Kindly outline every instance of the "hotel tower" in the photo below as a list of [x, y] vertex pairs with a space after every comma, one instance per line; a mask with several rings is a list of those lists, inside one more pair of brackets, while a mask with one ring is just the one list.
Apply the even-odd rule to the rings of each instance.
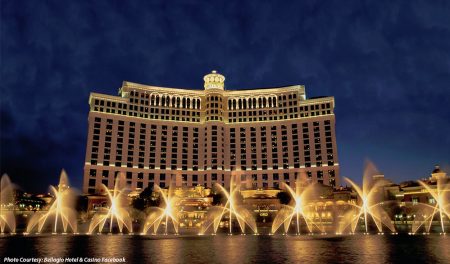
[[133, 190], [155, 185], [166, 186], [172, 181], [177, 186], [192, 186], [201, 185], [211, 188], [216, 182], [228, 187], [232, 176], [243, 188], [254, 189], [283, 188], [282, 181], [293, 186], [298, 178], [333, 186], [339, 185], [339, 169], [335, 131], [334, 97], [306, 98], [304, 85], [298, 85], [270, 88], [229, 90], [225, 89], [225, 77], [215, 71], [204, 76], [204, 89], [194, 90], [160, 87], [124, 82], [119, 90], [119, 96], [91, 93], [89, 100], [88, 132], [83, 187], [84, 193], [94, 193], [99, 191], [101, 184], [113, 189], [115, 176], [119, 173], [124, 173], [129, 184]]

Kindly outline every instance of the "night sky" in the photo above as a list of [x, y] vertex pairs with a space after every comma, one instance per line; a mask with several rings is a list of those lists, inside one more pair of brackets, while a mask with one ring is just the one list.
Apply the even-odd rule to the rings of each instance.
[[365, 160], [371, 159], [387, 177], [397, 182], [427, 177], [436, 163], [449, 170], [450, 156], [450, 1], [294, 1], [290, 4], [285, 1], [192, 1], [152, 3], [148, 1], [37, 1], [1, 0], [1, 97], [1, 173], [6, 173], [26, 191], [45, 192], [49, 184], [56, 184], [61, 169], [65, 168], [74, 186], [81, 188], [86, 142], [89, 92], [96, 92], [115, 95], [124, 80], [158, 86], [202, 89], [204, 75], [214, 69], [225, 75], [227, 89], [242, 89], [300, 84], [305, 85], [307, 97], [330, 95], [336, 99], [337, 141], [341, 174], [360, 182]]

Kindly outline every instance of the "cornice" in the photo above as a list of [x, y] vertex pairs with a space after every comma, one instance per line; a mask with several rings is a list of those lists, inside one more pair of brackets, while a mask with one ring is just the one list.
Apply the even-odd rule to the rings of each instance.
[[124, 81], [122, 86], [122, 90], [127, 91], [131, 89], [135, 89], [142, 90], [150, 92], [157, 92], [169, 94], [181, 94], [199, 96], [204, 96], [211, 92], [217, 93], [221, 94], [226, 97], [229, 96], [249, 96], [274, 94], [294, 92], [300, 92], [300, 94], [304, 94], [305, 89], [304, 85], [295, 85], [282, 87], [264, 88], [247, 89], [239, 90], [220, 90], [222, 89], [199, 90], [179, 88], [164, 87], [147, 85]]

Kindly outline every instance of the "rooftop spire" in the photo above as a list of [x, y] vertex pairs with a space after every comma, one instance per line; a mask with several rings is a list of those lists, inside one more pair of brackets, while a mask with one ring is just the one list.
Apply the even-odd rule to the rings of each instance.
[[217, 72], [218, 71], [214, 70], [209, 74], [205, 75], [203, 79], [204, 79], [204, 88], [207, 89], [219, 89], [224, 90], [224, 85], [225, 77]]

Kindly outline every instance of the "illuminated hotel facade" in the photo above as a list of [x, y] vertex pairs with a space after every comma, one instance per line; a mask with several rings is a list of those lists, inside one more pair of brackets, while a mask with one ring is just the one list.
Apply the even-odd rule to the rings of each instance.
[[113, 189], [115, 176], [119, 173], [124, 173], [130, 186], [134, 190], [156, 185], [163, 187], [174, 181], [175, 186], [192, 186], [201, 185], [211, 188], [215, 182], [229, 187], [230, 177], [247, 189], [283, 188], [282, 181], [293, 186], [298, 178], [333, 186], [339, 186], [339, 168], [335, 132], [334, 97], [306, 98], [304, 86], [300, 85], [282, 87], [244, 90], [225, 90], [225, 76], [214, 71], [204, 77], [204, 90], [193, 90], [157, 87], [125, 82], [119, 90], [119, 96], [91, 93], [89, 100], [88, 132], [83, 187], [85, 193], [99, 192], [101, 184]]

